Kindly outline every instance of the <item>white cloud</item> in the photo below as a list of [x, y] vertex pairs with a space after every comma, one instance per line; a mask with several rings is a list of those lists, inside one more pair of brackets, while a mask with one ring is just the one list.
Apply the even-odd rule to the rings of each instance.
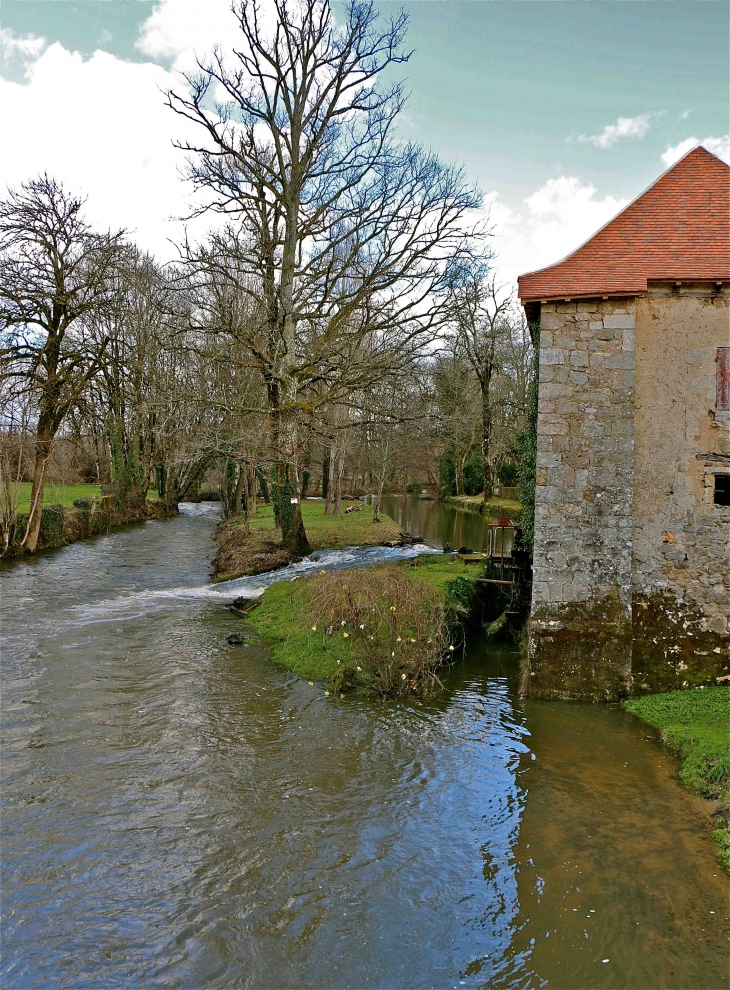
[[[196, 71], [196, 57], [204, 58], [216, 44], [224, 50], [241, 44], [240, 29], [231, 10], [230, 0], [206, 0], [203, 5], [200, 0], [160, 0], [142, 26], [136, 48], [151, 58], [169, 60], [177, 71], [192, 72]], [[265, 33], [271, 30], [275, 22], [275, 8], [272, 0], [264, 0], [260, 4], [260, 21]]]
[[616, 122], [605, 126], [602, 131], [594, 135], [580, 135], [578, 141], [591, 142], [594, 146], [607, 149], [621, 139], [630, 137], [643, 138], [650, 128], [651, 113], [646, 113], [635, 117], [619, 117]]
[[48, 43], [43, 37], [32, 35], [18, 37], [11, 29], [0, 29], [0, 76], [21, 80], [27, 75], [29, 68], [38, 58]]
[[518, 213], [500, 201], [497, 193], [487, 194], [484, 204], [494, 228], [495, 269], [501, 281], [516, 288], [517, 276], [557, 262], [576, 249], [623, 208], [629, 201], [607, 195], [599, 199], [596, 188], [590, 183], [584, 185], [578, 177], [563, 176], [548, 181], [524, 201], [526, 211]]
[[664, 167], [669, 168], [696, 146], [701, 145], [709, 151], [730, 164], [730, 134], [719, 137], [710, 136], [700, 141], [695, 137], [690, 137], [673, 146], [669, 146], [661, 156]]
[[180, 237], [181, 225], [170, 218], [187, 212], [191, 188], [178, 175], [184, 156], [172, 146], [172, 138], [184, 133], [184, 122], [164, 105], [163, 90], [179, 81], [159, 65], [125, 62], [99, 50], [86, 60], [55, 42], [29, 68], [26, 86], [0, 78], [0, 133], [11, 138], [5, 141], [0, 161], [0, 196], [7, 185], [14, 186], [45, 171], [61, 179], [71, 190], [88, 196], [87, 216], [101, 227], [127, 227], [141, 246], [167, 259], [174, 255], [167, 238]]

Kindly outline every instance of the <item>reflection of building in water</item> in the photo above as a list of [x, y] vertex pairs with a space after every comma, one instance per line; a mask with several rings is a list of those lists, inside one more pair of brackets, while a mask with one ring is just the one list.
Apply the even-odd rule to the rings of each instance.
[[529, 320], [540, 324], [540, 369], [534, 571], [531, 629], [530, 694], [612, 698], [628, 691], [659, 690], [707, 682], [728, 673], [730, 482], [730, 167], [701, 147], [685, 156], [599, 232], [562, 262], [519, 278], [519, 294]]

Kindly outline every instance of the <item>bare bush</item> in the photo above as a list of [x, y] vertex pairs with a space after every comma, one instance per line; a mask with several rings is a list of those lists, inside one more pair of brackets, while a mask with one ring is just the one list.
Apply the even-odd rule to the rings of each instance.
[[361, 683], [380, 696], [431, 692], [439, 681], [435, 671], [448, 660], [453, 651], [450, 629], [450, 616], [443, 595], [423, 581], [414, 579], [399, 565], [389, 565], [371, 569], [321, 575], [308, 582], [310, 623], [323, 631], [324, 638], [335, 636], [351, 638], [352, 666], [345, 666], [337, 672], [335, 688]]

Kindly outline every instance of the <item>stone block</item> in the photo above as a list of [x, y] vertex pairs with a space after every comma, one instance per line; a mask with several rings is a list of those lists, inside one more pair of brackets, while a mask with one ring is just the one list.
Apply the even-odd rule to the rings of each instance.
[[539, 389], [539, 395], [540, 399], [545, 399], [568, 398], [573, 396], [573, 390], [570, 385], [557, 383], [546, 383], [544, 387]]
[[563, 317], [553, 312], [546, 312], [544, 306], [541, 311], [541, 315], [540, 324], [541, 330], [548, 330], [550, 331], [563, 329], [564, 321]]
[[635, 329], [635, 316], [632, 314], [621, 315], [616, 314], [604, 316], [603, 323], [605, 328], [620, 329]]
[[548, 366], [553, 365], [560, 365], [564, 364], [566, 360], [566, 356], [563, 350], [559, 348], [541, 348], [540, 353], [540, 365], [544, 365]]
[[606, 340], [604, 341], [612, 340], [616, 337], [613, 329], [602, 327], [596, 328], [595, 335], [597, 339]]
[[[607, 369], [624, 370], [634, 370], [635, 366], [635, 357], [633, 351], [629, 352], [617, 352], [606, 355], [602, 365]], [[599, 357], [597, 354], [592, 357]]]
[[570, 356], [570, 363], [573, 368], [587, 367], [589, 364], [588, 354], [581, 351], [573, 351]]

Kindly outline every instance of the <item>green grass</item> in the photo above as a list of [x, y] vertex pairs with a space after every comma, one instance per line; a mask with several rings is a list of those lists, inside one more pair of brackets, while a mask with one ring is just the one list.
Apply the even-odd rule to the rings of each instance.
[[[99, 485], [91, 484], [65, 484], [45, 483], [43, 505], [59, 504], [66, 508], [73, 508], [73, 501], [94, 496], [101, 499], [101, 489]], [[30, 501], [32, 486], [30, 482], [20, 484], [18, 496], [17, 511], [22, 514], [30, 511]], [[146, 498], [154, 500], [158, 498], [156, 490], [150, 490]]]
[[[295, 582], [283, 582], [272, 585], [262, 595], [260, 606], [251, 613], [246, 620], [271, 647], [271, 660], [293, 671], [300, 677], [314, 681], [325, 681], [338, 671], [338, 659], [341, 665], [352, 664], [353, 640], [333, 636], [325, 638], [321, 629], [312, 630], [308, 617], [310, 607], [307, 593], [306, 578]], [[434, 555], [419, 558], [419, 567], [404, 567], [410, 580], [424, 582], [449, 596], [449, 585], [456, 581], [456, 597], [460, 598], [461, 584], [459, 577], [472, 584], [477, 575], [477, 570], [449, 557]]]
[[[94, 496], [101, 498], [101, 490], [99, 485], [81, 484], [60, 484], [46, 483], [44, 491], [44, 505], [59, 504], [66, 508], [71, 508], [75, 500]], [[26, 512], [30, 511], [31, 483], [21, 483], [19, 487], [17, 512]]]
[[[706, 798], [730, 802], [730, 706], [730, 689], [725, 687], [698, 689], [646, 696], [625, 701], [624, 708], [661, 731], [661, 740], [684, 760], [679, 776], [682, 782], [688, 789]], [[718, 855], [725, 868], [730, 872], [730, 826], [715, 830], [713, 834], [720, 847]]]
[[[398, 539], [398, 528], [391, 518], [381, 513], [381, 523], [373, 524], [373, 506], [359, 502], [343, 502], [340, 515], [324, 514], [324, 501], [304, 501], [302, 505], [303, 520], [309, 541], [312, 549], [336, 549], [348, 546], [379, 545], [385, 540]], [[252, 532], [269, 530], [274, 531], [273, 505], [260, 505], [255, 515], [249, 517], [249, 525]], [[243, 516], [236, 516], [226, 523], [233, 527], [243, 526]], [[344, 514], [349, 505], [362, 505], [362, 511]]]
[[482, 494], [470, 496], [448, 496], [443, 499], [445, 503], [477, 511], [489, 516], [504, 513], [514, 516], [518, 516], [521, 510], [521, 505], [518, 500], [495, 497], [490, 498], [485, 503]]

